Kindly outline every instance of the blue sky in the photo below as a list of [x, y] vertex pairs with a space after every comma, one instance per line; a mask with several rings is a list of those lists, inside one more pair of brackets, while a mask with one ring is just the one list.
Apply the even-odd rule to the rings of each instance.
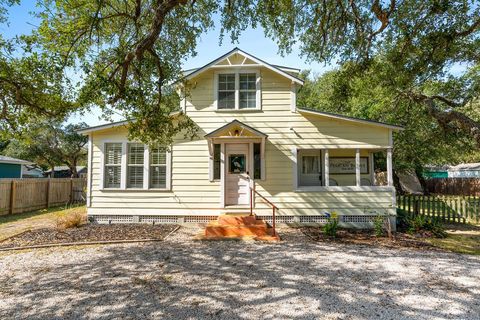
[[[294, 49], [291, 54], [283, 57], [278, 54], [278, 48], [274, 41], [265, 37], [262, 28], [245, 30], [239, 39], [238, 43], [232, 44], [227, 36], [225, 37], [222, 46], [219, 45], [219, 39], [220, 31], [217, 18], [216, 24], [216, 28], [205, 34], [201, 38], [197, 48], [198, 55], [185, 63], [184, 68], [187, 69], [201, 66], [215, 59], [235, 47], [238, 47], [245, 51], [254, 55], [270, 63], [305, 69], [310, 69], [315, 73], [321, 73], [333, 67], [332, 65], [327, 65], [316, 63], [307, 63], [304, 58], [300, 57], [298, 49]], [[14, 6], [9, 11], [9, 26], [0, 25], [0, 31], [5, 37], [10, 38], [16, 35], [29, 33], [39, 22], [29, 13], [37, 10], [34, 0], [22, 0], [20, 6]], [[96, 125], [107, 122], [101, 119], [99, 110], [94, 110], [86, 115], [75, 115], [70, 118], [68, 122], [74, 122], [83, 121], [90, 125]], [[115, 117], [117, 121], [121, 117]]]

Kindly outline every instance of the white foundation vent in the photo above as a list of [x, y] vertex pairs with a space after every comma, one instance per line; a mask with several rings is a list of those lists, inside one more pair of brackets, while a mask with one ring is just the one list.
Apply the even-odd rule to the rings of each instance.
[[184, 222], [187, 223], [207, 223], [218, 218], [218, 216], [185, 216], [184, 218]]
[[374, 215], [372, 216], [342, 216], [342, 221], [346, 223], [373, 223], [375, 218], [378, 217]]
[[140, 216], [139, 218], [139, 222], [142, 223], [148, 223], [153, 224], [151, 223], [160, 224], [166, 224], [171, 223], [175, 224], [178, 223], [178, 217], [176, 216]]

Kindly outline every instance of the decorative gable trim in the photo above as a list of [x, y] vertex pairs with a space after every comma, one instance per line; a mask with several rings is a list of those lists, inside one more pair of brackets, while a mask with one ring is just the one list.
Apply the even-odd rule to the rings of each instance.
[[[234, 48], [234, 49], [200, 68], [194, 70], [185, 76], [185, 79], [190, 79], [205, 71], [210, 68], [214, 67], [224, 60], [228, 63], [217, 66], [222, 68], [229, 67], [255, 67], [262, 66], [289, 79], [294, 82], [303, 85], [304, 81], [282, 70], [278, 67], [270, 64], [256, 57], [245, 52], [238, 48]], [[237, 53], [247, 58], [243, 60], [243, 64], [232, 64], [229, 59], [233, 55]], [[256, 64], [245, 63], [247, 59], [252, 61]]]

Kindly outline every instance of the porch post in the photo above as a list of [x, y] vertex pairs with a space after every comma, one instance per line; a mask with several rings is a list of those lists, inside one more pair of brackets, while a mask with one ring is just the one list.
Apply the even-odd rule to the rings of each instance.
[[358, 188], [361, 184], [360, 166], [360, 149], [357, 148], [356, 150], [355, 157], [355, 167], [356, 181], [356, 185]]
[[387, 151], [387, 185], [389, 186], [393, 186], [393, 175], [392, 156], [392, 148], [388, 148]]
[[325, 178], [324, 185], [328, 187], [329, 185], [329, 150], [327, 149], [325, 149], [324, 154], [324, 176]]

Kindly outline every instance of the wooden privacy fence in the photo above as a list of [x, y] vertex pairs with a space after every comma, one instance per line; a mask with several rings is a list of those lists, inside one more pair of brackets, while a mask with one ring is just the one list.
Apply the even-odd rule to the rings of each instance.
[[416, 215], [421, 215], [438, 219], [444, 222], [463, 223], [480, 223], [480, 197], [468, 196], [469, 197], [441, 196], [435, 196], [399, 195], [397, 198], [397, 208], [404, 210], [406, 213]]
[[461, 195], [480, 196], [480, 178], [432, 178], [426, 180], [426, 188], [429, 193], [449, 195]]
[[36, 179], [0, 179], [0, 215], [13, 214], [42, 209], [53, 206], [64, 205], [70, 203], [81, 202], [85, 202], [84, 193], [84, 189], [86, 186], [86, 179], [82, 178], [77, 178], [73, 179], [67, 178], [57, 178], [53, 179], [40, 178]]

